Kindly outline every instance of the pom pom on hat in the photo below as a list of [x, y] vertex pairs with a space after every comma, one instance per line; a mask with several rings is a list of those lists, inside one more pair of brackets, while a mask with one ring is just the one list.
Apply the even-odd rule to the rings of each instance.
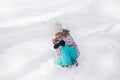
[[62, 25], [58, 22], [56, 23], [55, 24], [55, 34], [59, 32], [63, 32]]

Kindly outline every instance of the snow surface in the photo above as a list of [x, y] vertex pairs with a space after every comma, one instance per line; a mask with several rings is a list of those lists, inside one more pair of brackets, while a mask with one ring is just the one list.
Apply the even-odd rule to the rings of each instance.
[[[120, 24], [120, 0], [50, 0], [52, 1], [46, 0], [2, 0], [0, 3], [0, 80], [120, 80], [120, 69], [119, 71], [120, 65]], [[78, 60], [80, 66], [69, 68], [60, 68], [53, 65], [54, 61], [56, 58], [56, 53], [52, 46], [53, 46], [51, 41], [54, 35], [54, 26], [53, 26], [56, 21], [60, 21], [62, 23], [64, 28], [70, 29], [72, 35], [78, 45], [81, 54]]]

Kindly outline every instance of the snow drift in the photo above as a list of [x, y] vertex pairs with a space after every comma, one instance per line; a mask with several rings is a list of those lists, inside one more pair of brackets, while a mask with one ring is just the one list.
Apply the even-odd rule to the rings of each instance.
[[[75, 1], [69, 0], [61, 0], [57, 1], [53, 0], [50, 2], [47, 0], [30, 0], [32, 1], [25, 0], [21, 0], [16, 1], [14, 0], [10, 0], [10, 4], [7, 0], [7, 2], [2, 1], [0, 4], [1, 8], [0, 12], [1, 17], [0, 22], [0, 64], [0, 80], [49, 80], [47, 79], [54, 80], [110, 80], [120, 80], [120, 69], [119, 71], [120, 63], [120, 49], [119, 51], [120, 45], [120, 19], [119, 11], [120, 5], [119, 7], [120, 2], [117, 0], [100, 0], [102, 1], [96, 0], [73, 0]], [[54, 59], [56, 58], [56, 54], [52, 46], [51, 40], [54, 35], [53, 25], [55, 21], [60, 21], [63, 25], [64, 28], [70, 29], [72, 35], [79, 47], [81, 54], [79, 60], [79, 67], [67, 68], [58, 68], [53, 65]]]

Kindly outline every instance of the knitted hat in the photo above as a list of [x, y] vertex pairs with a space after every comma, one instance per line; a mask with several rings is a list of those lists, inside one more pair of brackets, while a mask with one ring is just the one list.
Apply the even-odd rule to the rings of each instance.
[[59, 32], [63, 32], [62, 25], [58, 22], [56, 23], [55, 24], [55, 34]]

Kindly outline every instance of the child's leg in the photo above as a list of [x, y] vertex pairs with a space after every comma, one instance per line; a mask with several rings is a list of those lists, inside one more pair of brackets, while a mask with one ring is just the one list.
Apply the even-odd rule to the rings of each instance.
[[77, 50], [72, 47], [70, 47], [70, 52], [72, 64], [73, 65], [77, 63], [77, 59], [78, 55], [77, 54]]
[[70, 53], [69, 52], [70, 48], [67, 46], [62, 46], [61, 49], [61, 58], [60, 58], [55, 61], [55, 65], [62, 66], [68, 66], [72, 64], [71, 59]]
[[68, 66], [72, 64], [71, 61], [71, 57], [69, 52], [70, 48], [67, 46], [63, 46], [62, 48], [61, 46], [61, 50], [62, 60], [62, 65], [64, 66]]
[[59, 66], [66, 66], [73, 65], [77, 63], [76, 58], [77, 60], [77, 53], [76, 49], [72, 48], [74, 47], [67, 46], [63, 46], [62, 48], [61, 46], [61, 58], [55, 61], [55, 64]]
[[62, 66], [62, 59], [60, 58], [54, 61], [56, 62], [53, 64], [60, 66]]

